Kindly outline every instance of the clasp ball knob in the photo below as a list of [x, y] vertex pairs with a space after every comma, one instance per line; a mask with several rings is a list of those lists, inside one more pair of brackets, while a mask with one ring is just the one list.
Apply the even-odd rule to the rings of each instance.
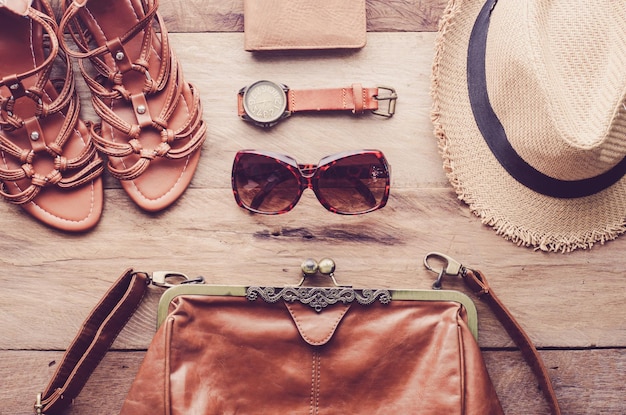
[[320, 260], [318, 264], [318, 269], [321, 274], [328, 275], [334, 273], [336, 267], [335, 263], [332, 259], [328, 258], [323, 258], [325, 259]]
[[318, 263], [313, 259], [309, 258], [304, 261], [301, 265], [301, 269], [304, 275], [314, 275], [318, 270]]

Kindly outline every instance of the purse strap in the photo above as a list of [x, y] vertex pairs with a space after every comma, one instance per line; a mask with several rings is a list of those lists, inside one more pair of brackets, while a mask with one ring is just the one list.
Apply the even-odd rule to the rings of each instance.
[[556, 395], [547, 370], [536, 348], [530, 338], [510, 312], [490, 288], [485, 276], [479, 271], [465, 268], [463, 272], [460, 274], [467, 287], [472, 290], [477, 297], [486, 302], [499, 321], [520, 350], [527, 363], [531, 368], [539, 383], [540, 387], [553, 415], [560, 415], [561, 411], [557, 400]]
[[[81, 391], [90, 375], [98, 365], [120, 332], [139, 306], [152, 280], [148, 274], [127, 269], [106, 293], [87, 318], [63, 357], [56, 371], [44, 392], [38, 395], [34, 406], [36, 415], [60, 415], [68, 407]], [[537, 379], [553, 415], [561, 415], [557, 399], [548, 374], [543, 362], [531, 340], [519, 324], [490, 288], [486, 279], [481, 272], [464, 268], [461, 274], [464, 282], [478, 297], [486, 302], [521, 351]]]
[[89, 377], [98, 365], [118, 335], [140, 304], [150, 284], [150, 278], [147, 274], [134, 272], [129, 268], [118, 279], [114, 284], [105, 294], [84, 322], [76, 336], [65, 353], [51, 380], [43, 393], [38, 395], [34, 408], [36, 414], [61, 415], [78, 395]]

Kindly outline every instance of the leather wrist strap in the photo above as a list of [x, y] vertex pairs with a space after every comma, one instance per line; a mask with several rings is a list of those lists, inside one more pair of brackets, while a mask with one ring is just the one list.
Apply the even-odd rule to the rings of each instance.
[[[150, 279], [146, 273], [135, 273], [130, 269], [125, 271], [122, 275], [107, 292], [85, 321], [79, 332], [65, 354], [46, 390], [38, 397], [34, 407], [37, 414], [60, 415], [72, 402], [80, 392], [91, 374], [104, 356], [115, 339], [140, 304], [147, 290]], [[508, 310], [493, 293], [481, 272], [468, 269], [461, 275], [467, 286], [480, 298], [485, 300], [521, 351], [538, 380], [553, 415], [561, 415], [557, 399], [544, 364], [530, 339]]]
[[287, 106], [287, 110], [291, 112], [312, 111], [350, 111], [355, 114], [361, 114], [367, 110], [378, 110], [378, 88], [364, 88], [359, 84], [354, 84], [350, 87], [346, 88], [289, 90], [287, 94], [288, 101]]
[[531, 368], [548, 403], [552, 414], [557, 415], [561, 414], [560, 408], [551, 382], [546, 368], [533, 343], [523, 329], [509, 311], [490, 288], [486, 279], [480, 271], [466, 269], [461, 275], [467, 287], [471, 289], [476, 296], [485, 301], [504, 328], [520, 350], [527, 363]]
[[124, 272], [107, 292], [89, 315], [63, 357], [47, 388], [38, 398], [35, 404], [35, 410], [37, 414], [60, 415], [72, 402], [78, 395], [88, 379], [108, 350], [119, 333], [133, 314], [141, 302], [149, 284], [149, 277], [143, 273], [135, 273], [129, 269]]
[[[291, 113], [309, 111], [350, 111], [355, 114], [361, 114], [367, 111], [373, 111], [379, 115], [390, 116], [395, 112], [395, 103], [397, 96], [394, 89], [385, 87], [364, 88], [359, 84], [352, 84], [352, 86], [343, 88], [313, 89], [305, 89], [299, 90], [289, 89], [287, 92], [287, 106], [286, 111]], [[241, 118], [245, 113], [243, 102], [243, 93], [238, 94], [238, 114]], [[384, 109], [379, 108], [379, 101], [385, 101], [388, 106]], [[387, 91], [384, 96], [379, 95], [381, 89]]]

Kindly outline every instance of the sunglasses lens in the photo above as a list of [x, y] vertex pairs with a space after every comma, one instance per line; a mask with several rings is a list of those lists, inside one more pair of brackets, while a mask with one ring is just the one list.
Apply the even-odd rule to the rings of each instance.
[[257, 154], [242, 153], [237, 156], [233, 170], [233, 189], [240, 205], [255, 212], [269, 214], [276, 214], [288, 212], [296, 203], [300, 194], [300, 184], [299, 177], [287, 167], [273, 158]]
[[386, 163], [378, 157], [376, 153], [361, 153], [339, 159], [329, 164], [327, 168], [321, 169], [318, 184], [319, 197], [323, 204], [333, 211], [345, 214], [356, 214], [365, 213], [383, 207], [387, 201], [389, 186], [389, 173]]

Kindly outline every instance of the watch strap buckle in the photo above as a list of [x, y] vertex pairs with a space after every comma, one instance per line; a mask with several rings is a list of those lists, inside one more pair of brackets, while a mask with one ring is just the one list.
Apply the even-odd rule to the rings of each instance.
[[[386, 102], [387, 105], [382, 108], [379, 103], [379, 109], [371, 111], [373, 114], [389, 118], [393, 116], [396, 108], [397, 94], [394, 88], [385, 86], [378, 86], [379, 93], [373, 96], [374, 99], [380, 102]], [[380, 94], [381, 90], [386, 92], [384, 95]]]

